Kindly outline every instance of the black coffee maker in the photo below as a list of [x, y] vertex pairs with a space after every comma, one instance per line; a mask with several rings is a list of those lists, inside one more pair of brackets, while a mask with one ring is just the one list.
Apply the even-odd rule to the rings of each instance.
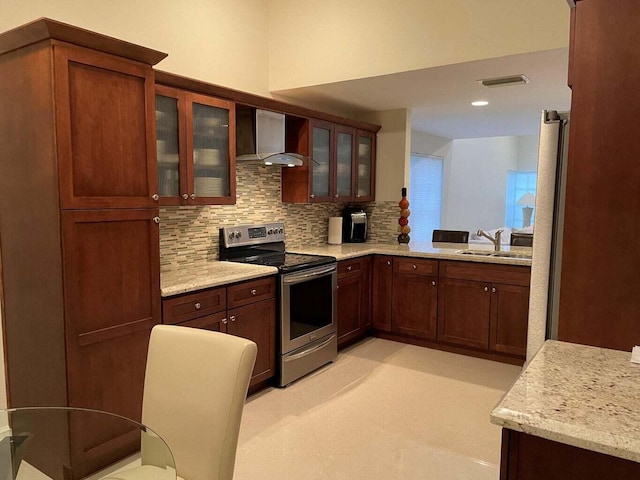
[[368, 221], [366, 213], [362, 207], [352, 206], [347, 206], [342, 210], [343, 226], [342, 230], [343, 234], [343, 242], [348, 243], [358, 243], [365, 242], [367, 237]]

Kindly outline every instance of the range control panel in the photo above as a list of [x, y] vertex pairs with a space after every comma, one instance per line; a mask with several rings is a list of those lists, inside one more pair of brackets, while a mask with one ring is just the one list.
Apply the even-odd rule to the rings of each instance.
[[221, 229], [226, 247], [232, 247], [250, 245], [255, 245], [263, 243], [281, 242], [285, 242], [285, 236], [284, 223], [270, 223], [258, 225], [245, 225], [230, 227], [224, 227]]

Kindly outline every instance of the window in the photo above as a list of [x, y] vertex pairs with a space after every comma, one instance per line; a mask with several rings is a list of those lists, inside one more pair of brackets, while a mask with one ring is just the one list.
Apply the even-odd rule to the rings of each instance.
[[431, 242], [433, 229], [440, 229], [441, 219], [442, 189], [443, 175], [443, 158], [417, 154], [412, 154], [410, 161], [410, 169], [409, 196], [411, 216], [409, 224], [411, 228], [410, 236], [413, 241]]
[[[505, 226], [518, 229], [523, 227], [523, 206], [516, 203], [524, 195], [528, 193], [535, 195], [536, 193], [537, 172], [523, 171], [508, 171], [507, 180]], [[535, 209], [530, 223], [533, 225], [535, 218]]]

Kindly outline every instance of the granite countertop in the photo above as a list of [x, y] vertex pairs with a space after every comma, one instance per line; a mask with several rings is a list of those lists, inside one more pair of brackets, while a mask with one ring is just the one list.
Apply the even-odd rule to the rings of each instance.
[[[475, 255], [463, 255], [456, 252], [462, 249], [483, 250], [491, 253], [493, 245], [475, 245], [426, 242], [428, 243], [412, 243], [408, 245], [369, 243], [360, 243], [296, 247], [286, 248], [290, 252], [333, 256], [340, 260], [373, 254], [377, 254], [442, 259], [487, 263], [493, 263], [530, 266], [531, 258], [492, 257]], [[278, 268], [222, 261], [209, 261], [199, 263], [175, 266], [171, 265], [163, 266], [161, 272], [161, 295], [165, 297], [195, 291], [206, 288], [272, 275], [278, 272]], [[531, 254], [531, 248], [524, 247], [512, 247], [511, 251]], [[508, 245], [504, 250], [509, 251]]]
[[640, 364], [630, 363], [631, 352], [627, 352], [549, 340], [543, 346], [491, 414], [491, 422], [513, 430], [582, 448], [630, 460], [640, 462]]
[[218, 286], [276, 274], [279, 270], [275, 267], [220, 261], [212, 261], [161, 270], [161, 295], [165, 297], [195, 291], [206, 288]]
[[[493, 245], [481, 244], [431, 243], [433, 242], [413, 243], [402, 245], [396, 244], [366, 243], [346, 243], [338, 245], [303, 246], [299, 247], [293, 246], [287, 247], [287, 251], [294, 253], [302, 253], [334, 256], [338, 260], [342, 260], [372, 254], [376, 254], [415, 257], [490, 263], [531, 266], [531, 258], [494, 257], [475, 255], [464, 255], [456, 252], [467, 249], [475, 251], [493, 252]], [[532, 247], [511, 247], [502, 245], [502, 251], [526, 254], [531, 255]]]

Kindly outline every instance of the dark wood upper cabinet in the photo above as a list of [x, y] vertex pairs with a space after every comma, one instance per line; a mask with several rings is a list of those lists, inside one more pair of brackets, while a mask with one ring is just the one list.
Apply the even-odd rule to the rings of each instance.
[[62, 208], [69, 209], [155, 207], [156, 180], [153, 96], [153, 73], [150, 66], [79, 47], [54, 43], [54, 73], [56, 133], [60, 187], [60, 203]]
[[640, 107], [640, 65], [637, 46], [640, 42], [640, 30], [638, 26], [638, 2], [634, 0], [584, 0], [577, 2], [573, 13], [570, 53], [570, 81], [572, 88], [571, 122], [569, 136], [559, 309], [559, 340], [628, 351], [640, 342], [640, 331], [637, 318], [640, 307], [640, 297], [637, 293], [640, 251], [635, 242], [640, 236], [640, 197], [636, 193], [640, 184], [638, 118]]
[[303, 167], [282, 168], [282, 201], [287, 202], [305, 203], [314, 202], [362, 202], [375, 200], [375, 133], [324, 120], [291, 118], [287, 120], [287, 149], [311, 158]]
[[161, 205], [189, 205], [234, 204], [236, 196], [235, 155], [235, 104], [229, 101], [165, 86], [156, 85], [155, 107], [158, 180], [157, 188]]

